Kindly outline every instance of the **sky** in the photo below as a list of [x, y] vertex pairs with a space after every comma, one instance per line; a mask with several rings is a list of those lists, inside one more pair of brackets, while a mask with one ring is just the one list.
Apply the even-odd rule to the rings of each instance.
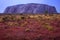
[[3, 13], [6, 8], [6, 7], [16, 5], [21, 4], [34, 3], [47, 4], [48, 5], [55, 6], [58, 13], [60, 13], [60, 0], [0, 0], [0, 13]]

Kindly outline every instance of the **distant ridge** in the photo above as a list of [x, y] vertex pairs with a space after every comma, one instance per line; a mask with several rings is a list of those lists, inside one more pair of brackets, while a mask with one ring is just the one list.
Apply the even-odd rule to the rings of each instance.
[[56, 8], [53, 6], [48, 5], [44, 4], [34, 3], [30, 3], [26, 4], [22, 4], [11, 6], [7, 7], [4, 12], [5, 13], [26, 13], [24, 14], [30, 13], [34, 13], [32, 14], [39, 13], [57, 13]]

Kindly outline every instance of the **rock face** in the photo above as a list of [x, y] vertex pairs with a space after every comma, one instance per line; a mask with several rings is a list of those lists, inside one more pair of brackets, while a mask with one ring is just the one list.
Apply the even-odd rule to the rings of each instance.
[[51, 6], [43, 4], [31, 3], [27, 3], [29, 4], [23, 4], [12, 6], [7, 7], [4, 12], [5, 13], [47, 13], [45, 12], [52, 13], [57, 13], [56, 8], [53, 6]]

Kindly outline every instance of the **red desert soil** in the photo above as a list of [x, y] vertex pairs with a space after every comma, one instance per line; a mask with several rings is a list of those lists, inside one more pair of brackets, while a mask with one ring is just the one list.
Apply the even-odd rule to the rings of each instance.
[[60, 40], [60, 15], [56, 14], [50, 15], [46, 15], [42, 14], [44, 15], [24, 15], [26, 16], [22, 15], [4, 15], [0, 16], [0, 40]]

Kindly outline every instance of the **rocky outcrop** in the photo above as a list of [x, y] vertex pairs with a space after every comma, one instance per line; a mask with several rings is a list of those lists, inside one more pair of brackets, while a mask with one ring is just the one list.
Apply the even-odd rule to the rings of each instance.
[[54, 6], [50, 6], [45, 4], [41, 4], [33, 3], [29, 3], [27, 4], [23, 4], [12, 6], [7, 7], [4, 12], [5, 13], [47, 13], [45, 12], [52, 13], [57, 13], [56, 8]]

